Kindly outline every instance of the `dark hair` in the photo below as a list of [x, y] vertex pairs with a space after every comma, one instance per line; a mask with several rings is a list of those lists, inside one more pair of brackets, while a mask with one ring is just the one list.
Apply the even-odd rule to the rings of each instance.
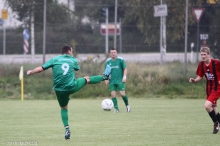
[[72, 47], [68, 45], [63, 45], [65, 46], [62, 46], [61, 50], [62, 54], [68, 53], [69, 49], [70, 50], [70, 52]]
[[116, 50], [113, 46], [110, 50]]

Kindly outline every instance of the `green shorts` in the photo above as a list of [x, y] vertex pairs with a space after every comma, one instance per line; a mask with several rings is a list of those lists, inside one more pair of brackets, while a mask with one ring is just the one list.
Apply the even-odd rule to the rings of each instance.
[[68, 105], [69, 99], [70, 101], [69, 95], [75, 93], [81, 89], [86, 85], [86, 81], [85, 78], [78, 78], [76, 81], [76, 85], [74, 89], [69, 91], [55, 91], [57, 98], [57, 99], [59, 103], [60, 107], [64, 107]]
[[110, 91], [125, 91], [126, 87], [126, 84], [122, 82], [123, 83], [115, 84], [110, 84], [109, 87]]

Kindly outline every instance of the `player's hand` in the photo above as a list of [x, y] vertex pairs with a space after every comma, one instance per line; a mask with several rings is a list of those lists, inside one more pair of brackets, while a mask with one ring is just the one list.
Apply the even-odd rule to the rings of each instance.
[[109, 82], [109, 80], [105, 80], [105, 81], [106, 86]]
[[126, 76], [123, 76], [122, 81], [123, 82], [125, 83], [126, 81]]
[[28, 70], [27, 73], [28, 77], [30, 75], [32, 70]]
[[190, 82], [195, 82], [195, 79], [194, 78], [190, 78], [189, 81]]

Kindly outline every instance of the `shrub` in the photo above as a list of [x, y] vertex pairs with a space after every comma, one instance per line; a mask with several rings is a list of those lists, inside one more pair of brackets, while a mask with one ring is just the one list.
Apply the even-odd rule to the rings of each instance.
[[[153, 97], [180, 98], [205, 98], [205, 80], [198, 84], [190, 84], [188, 81], [189, 77], [196, 77], [195, 71], [198, 65], [188, 64], [187, 69], [187, 78], [184, 77], [184, 64], [177, 62], [173, 62], [162, 65], [155, 63], [151, 64], [145, 63], [139, 63], [127, 62], [128, 71], [126, 89], [126, 93], [129, 97], [144, 98]], [[45, 72], [28, 77], [25, 75], [24, 78], [24, 90], [26, 99], [56, 99], [55, 93], [52, 89], [52, 77], [51, 70], [44, 71]], [[18, 78], [19, 73], [21, 65], [17, 64], [11, 64], [10, 67], [6, 64], [0, 64], [0, 90], [1, 98], [11, 98], [20, 99], [20, 82]], [[78, 92], [70, 96], [70, 98], [91, 98], [106, 97], [110, 97], [110, 92], [107, 87], [103, 82], [95, 85], [88, 85]], [[82, 77], [88, 75], [93, 75], [102, 74], [104, 67], [104, 61], [95, 60], [88, 57], [88, 60], [80, 62], [81, 71], [76, 72], [76, 77]], [[37, 66], [40, 66], [37, 64], [23, 64], [25, 73], [28, 69], [32, 69]]]

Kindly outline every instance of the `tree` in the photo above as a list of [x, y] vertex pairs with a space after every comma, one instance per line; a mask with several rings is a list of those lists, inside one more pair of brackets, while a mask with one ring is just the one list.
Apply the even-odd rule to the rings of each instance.
[[[139, 30], [144, 34], [145, 38], [145, 42], [149, 43], [150, 44], [158, 43], [157, 39], [159, 35], [159, 31], [158, 31], [160, 24], [160, 19], [153, 16], [153, 6], [156, 5], [160, 5], [160, 1], [140, 0], [124, 0], [124, 1], [128, 7], [133, 7], [133, 9], [129, 9], [125, 11], [125, 23], [135, 23]], [[167, 19], [166, 24], [168, 30], [169, 28], [169, 31], [167, 31], [167, 38], [170, 38], [170, 41], [173, 42], [177, 40], [179, 40], [183, 38], [185, 33], [185, 0], [178, 0], [180, 1], [172, 0], [166, 0], [166, 3], [168, 7], [168, 16], [165, 18]], [[189, 15], [189, 25], [195, 23], [194, 17], [190, 10]], [[202, 0], [196, 0], [198, 1], [193, 1], [193, 3], [189, 3], [189, 8], [193, 5], [197, 6], [201, 5]]]
[[[34, 12], [35, 21], [36, 30], [42, 30], [43, 24], [43, 16], [44, 4], [44, 0], [6, 0], [5, 3], [8, 6], [12, 9], [12, 11], [18, 15], [17, 19], [22, 22], [26, 21], [25, 20], [29, 21], [26, 23], [30, 23], [29, 19], [27, 18], [31, 17], [30, 14], [33, 10]], [[68, 8], [66, 6], [62, 5], [58, 5], [58, 1], [56, 0], [47, 0], [47, 16], [51, 16], [49, 17], [47, 17], [47, 22], [48, 24], [59, 23], [67, 23], [70, 18], [70, 16], [68, 12]]]

